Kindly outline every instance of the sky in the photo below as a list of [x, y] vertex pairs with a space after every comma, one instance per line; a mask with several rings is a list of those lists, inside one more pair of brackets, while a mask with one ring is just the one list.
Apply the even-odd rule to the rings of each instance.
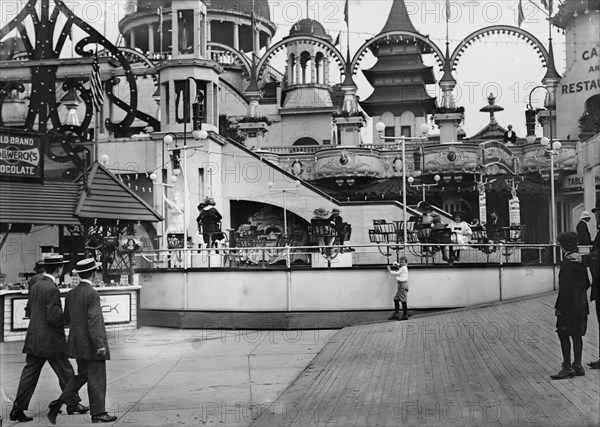
[[[496, 98], [496, 103], [506, 110], [495, 114], [499, 124], [505, 127], [512, 123], [518, 136], [525, 136], [524, 112], [532, 88], [541, 84], [545, 71], [533, 48], [522, 40], [515, 37], [495, 35], [480, 40], [470, 46], [462, 57], [454, 76], [458, 83], [454, 93], [458, 105], [466, 108], [464, 127], [468, 137], [475, 134], [489, 122], [489, 115], [478, 110], [488, 104], [487, 97], [492, 92]], [[450, 0], [451, 17], [448, 31], [451, 53], [464, 37], [481, 28], [493, 25], [517, 25], [518, 0]], [[295, 22], [306, 17], [308, 4], [308, 17], [321, 22], [334, 41], [339, 31], [343, 31], [341, 51], [346, 52], [346, 24], [344, 20], [344, 0], [269, 0], [271, 18], [278, 27], [273, 43], [286, 36]], [[380, 32], [386, 22], [393, 0], [349, 0], [350, 51], [353, 56], [364, 42]], [[116, 43], [118, 36], [118, 22], [125, 14], [127, 0], [64, 1], [74, 11], [101, 32], [106, 32], [108, 39]], [[445, 0], [406, 0], [407, 9], [412, 22], [417, 31], [428, 36], [444, 51], [446, 42]], [[546, 12], [541, 4], [541, 0], [522, 0], [525, 19], [520, 28], [534, 34], [546, 47], [548, 44], [548, 25]], [[551, 29], [558, 73], [563, 74], [565, 67], [565, 37], [555, 29]], [[5, 25], [26, 0], [0, 0], [0, 25]], [[360, 71], [354, 78], [359, 88], [358, 94], [361, 99], [367, 99], [372, 89]], [[534, 107], [541, 107], [546, 93], [542, 88], [532, 93], [532, 103]], [[376, 59], [369, 53], [360, 64], [363, 69], [371, 68]], [[438, 85], [428, 87], [429, 92], [441, 101]], [[434, 65], [433, 55], [424, 55], [424, 62], [428, 65]], [[363, 134], [365, 141], [372, 139], [368, 128]], [[442, 78], [437, 66], [433, 68], [437, 79]]]

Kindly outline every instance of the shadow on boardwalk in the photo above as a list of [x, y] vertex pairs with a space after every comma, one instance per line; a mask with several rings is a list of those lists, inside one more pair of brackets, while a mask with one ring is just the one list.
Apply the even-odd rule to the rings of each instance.
[[[392, 322], [352, 326], [339, 331], [287, 390], [271, 405], [260, 413], [253, 425], [311, 425], [388, 426], [411, 425], [435, 426], [528, 425], [600, 425], [600, 371], [586, 369], [586, 376], [554, 382], [549, 376], [559, 371], [562, 357], [555, 329], [554, 305], [556, 293], [534, 298], [480, 308], [461, 310], [399, 322]], [[583, 365], [598, 358], [598, 324], [593, 306], [588, 321], [588, 331], [584, 341]]]

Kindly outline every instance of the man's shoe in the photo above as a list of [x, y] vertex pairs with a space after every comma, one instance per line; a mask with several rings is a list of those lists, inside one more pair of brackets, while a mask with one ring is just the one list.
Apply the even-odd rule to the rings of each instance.
[[49, 406], [49, 410], [47, 416], [51, 424], [55, 425], [58, 414], [62, 413], [61, 409], [62, 405], [62, 402], [61, 402], [57, 400], [51, 402]]
[[569, 365], [563, 365], [562, 369], [560, 370], [558, 374], [552, 375], [551, 376], [552, 379], [556, 380], [560, 380], [564, 379], [571, 378], [575, 376], [575, 372], [573, 368]]
[[30, 417], [25, 414], [24, 413], [22, 409], [14, 408], [13, 408], [10, 413], [9, 417], [11, 421], [28, 422], [33, 420], [33, 417]]
[[67, 407], [67, 413], [70, 415], [77, 413], [80, 414], [84, 414], [88, 412], [90, 408], [87, 406], [78, 403], [74, 405], [72, 405]]
[[402, 316], [399, 320], [403, 321], [404, 320], [408, 320], [408, 314], [407, 316], [406, 314]]
[[108, 415], [106, 412], [98, 415], [92, 415], [91, 419], [93, 424], [94, 423], [103, 422], [107, 423], [109, 422], [113, 422], [117, 420], [117, 417]]
[[400, 320], [400, 316], [396, 313], [395, 314], [388, 318], [388, 320]]
[[574, 363], [572, 367], [574, 371], [575, 376], [583, 376], [585, 375], [585, 371], [581, 364], [580, 363], [576, 364]]
[[600, 369], [600, 359], [597, 360], [593, 362], [589, 363], [588, 362], [588, 367], [589, 366], [593, 369]]

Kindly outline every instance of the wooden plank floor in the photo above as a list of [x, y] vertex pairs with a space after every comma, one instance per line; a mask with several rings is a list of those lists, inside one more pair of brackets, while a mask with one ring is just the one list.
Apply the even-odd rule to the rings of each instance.
[[[424, 426], [482, 426], [487, 425], [600, 426], [600, 370], [586, 369], [586, 376], [560, 381], [551, 380], [550, 375], [559, 371], [562, 357], [555, 329], [554, 305], [556, 292], [529, 299], [414, 318], [401, 322], [394, 321], [348, 327], [339, 331], [307, 368], [266, 412], [259, 415], [253, 425], [324, 425], [377, 426], [419, 425]], [[599, 334], [595, 310], [592, 305], [584, 345], [583, 364], [597, 359]]]

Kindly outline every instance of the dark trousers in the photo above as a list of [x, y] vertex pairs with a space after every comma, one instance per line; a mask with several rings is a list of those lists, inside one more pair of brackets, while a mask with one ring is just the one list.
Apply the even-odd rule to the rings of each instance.
[[[600, 326], [600, 295], [595, 301], [597, 319]], [[600, 352], [600, 338], [599, 340], [599, 354]]]
[[[14, 403], [14, 407], [23, 410], [27, 410], [32, 396], [37, 385], [41, 371], [46, 361], [48, 362], [58, 378], [61, 390], [65, 390], [66, 385], [75, 377], [72, 365], [67, 358], [49, 358], [49, 359], [31, 354], [26, 354], [26, 364], [22, 372], [16, 396]], [[81, 400], [76, 392], [73, 397], [75, 404]]]
[[77, 359], [78, 374], [71, 379], [64, 389], [58, 400], [63, 403], [70, 405], [76, 404], [78, 396], [77, 394], [80, 388], [87, 383], [87, 385], [91, 415], [99, 415], [105, 412], [106, 382], [106, 364], [104, 360], [95, 360]]

